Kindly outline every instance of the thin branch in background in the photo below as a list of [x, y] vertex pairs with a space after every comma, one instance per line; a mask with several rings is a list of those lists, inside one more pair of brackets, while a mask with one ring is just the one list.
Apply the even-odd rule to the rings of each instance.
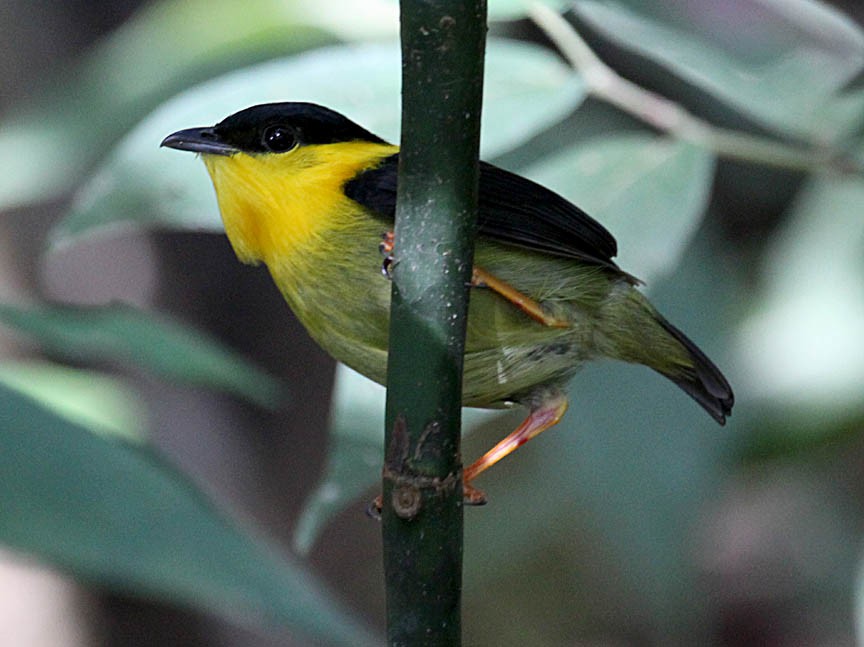
[[573, 27], [561, 14], [541, 3], [533, 3], [530, 9], [531, 18], [557, 47], [572, 66], [580, 73], [591, 95], [615, 106], [656, 129], [703, 147], [721, 156], [762, 164], [803, 171], [828, 170], [841, 173], [864, 173], [861, 164], [841, 152], [831, 149], [791, 145], [772, 139], [728, 129], [719, 128], [695, 116], [673, 101], [625, 79], [602, 61]]

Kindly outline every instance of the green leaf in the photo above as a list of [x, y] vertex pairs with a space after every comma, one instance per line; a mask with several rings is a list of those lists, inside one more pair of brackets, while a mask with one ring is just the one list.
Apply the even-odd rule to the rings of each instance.
[[645, 135], [621, 135], [592, 139], [563, 150], [526, 169], [525, 174], [556, 191], [584, 209], [612, 232], [618, 240], [620, 257], [624, 269], [645, 280], [650, 280], [676, 267], [687, 244], [700, 223], [709, 197], [714, 165], [714, 157], [703, 149], [682, 142]]
[[[365, 492], [372, 492], [377, 484], [380, 488], [384, 437], [386, 389], [371, 381], [340, 363], [337, 369], [330, 414], [329, 435], [330, 447], [322, 479], [306, 503], [294, 535], [294, 549], [302, 555], [308, 554], [326, 524], [347, 505], [355, 501]], [[467, 435], [478, 425], [501, 415], [495, 412], [473, 409], [463, 409], [463, 426]]]
[[632, 9], [621, 3], [602, 0], [577, 0], [574, 6], [578, 15], [607, 38], [660, 64], [766, 126], [790, 134], [818, 141], [835, 140], [861, 122], [864, 105], [864, 91], [845, 95], [841, 91], [864, 67], [864, 34], [850, 18], [827, 5], [811, 0], [765, 0], [758, 2], [739, 0], [724, 4], [722, 9], [686, 13], [664, 10], [661, 5], [631, 3]]
[[165, 378], [185, 383], [223, 390], [240, 396], [266, 407], [275, 407], [284, 396], [284, 388], [278, 381], [205, 334], [162, 316], [157, 316], [120, 304], [97, 307], [44, 305], [25, 308], [0, 303], [0, 322], [27, 334], [51, 352], [72, 360], [108, 360], [134, 363]]
[[78, 369], [43, 361], [7, 361], [0, 364], [0, 384], [32, 400], [56, 415], [96, 433], [118, 436], [126, 440], [141, 441], [145, 435], [146, 414], [143, 405], [134, 394], [117, 379], [93, 371]]
[[[78, 196], [72, 210], [54, 231], [52, 240], [55, 245], [71, 242], [76, 236], [132, 225], [222, 231], [222, 227], [209, 179], [201, 163], [194, 156], [158, 148], [159, 142], [168, 134], [182, 128], [215, 123], [243, 106], [282, 100], [313, 101], [338, 110], [380, 135], [398, 141], [400, 63], [397, 43], [335, 47], [261, 65], [222, 77], [193, 89], [161, 107], [122, 142]], [[492, 156], [523, 142], [562, 118], [577, 106], [584, 95], [582, 82], [558, 58], [545, 49], [512, 41], [490, 40], [486, 76], [484, 151]]]
[[149, 4], [74, 65], [50, 71], [42, 90], [0, 125], [0, 167], [4, 168], [4, 180], [0, 185], [0, 209], [50, 199], [71, 188], [115, 140], [163, 100], [189, 85], [245, 64], [295, 52], [335, 40], [324, 12], [309, 11], [309, 3], [254, 0], [241, 4], [200, 0], [168, 0]]
[[756, 397], [769, 399], [800, 411], [796, 416], [809, 420], [829, 414], [833, 419], [864, 414], [861, 398], [864, 386], [864, 293], [862, 289], [864, 237], [864, 220], [861, 216], [861, 206], [864, 202], [864, 180], [856, 177], [823, 176], [811, 179], [799, 195], [784, 225], [771, 242], [762, 273], [764, 284], [754, 303], [756, 307], [742, 329], [738, 342], [739, 359], [747, 368], [743, 373], [744, 387]]
[[531, 5], [538, 2], [557, 10], [562, 11], [572, 5], [572, 0], [489, 0], [488, 5], [488, 18], [490, 21], [495, 20], [510, 20], [523, 19], [528, 15]]
[[361, 626], [337, 604], [317, 579], [299, 564], [243, 532], [220, 513], [185, 478], [144, 448], [95, 435], [48, 412], [0, 385], [0, 542], [69, 571], [86, 581], [141, 596], [154, 597], [215, 612], [244, 624], [279, 623], [323, 642], [342, 645], [377, 644]]
[[825, 407], [803, 407], [781, 400], [766, 401], [760, 398], [757, 417], [748, 426], [748, 433], [740, 438], [736, 450], [736, 458], [744, 464], [756, 469], [761, 469], [771, 463], [777, 464], [784, 461], [803, 463], [827, 455], [838, 455], [847, 449], [851, 450], [860, 442], [861, 431], [864, 426], [864, 407], [843, 407], [836, 409]]
[[347, 505], [380, 482], [384, 439], [384, 412], [386, 391], [384, 387], [367, 379], [342, 364], [338, 364], [331, 404], [328, 439], [329, 449], [322, 479], [305, 504], [294, 534], [294, 548], [301, 555], [308, 554], [325, 525]]

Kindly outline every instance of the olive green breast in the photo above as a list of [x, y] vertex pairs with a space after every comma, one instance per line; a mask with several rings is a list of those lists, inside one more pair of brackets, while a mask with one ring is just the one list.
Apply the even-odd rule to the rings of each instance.
[[[480, 239], [476, 246], [475, 263], [542, 303], [554, 314], [572, 322], [569, 328], [550, 328], [535, 321], [499, 295], [485, 288], [471, 289], [466, 345], [463, 397], [467, 406], [496, 406], [524, 395], [540, 384], [567, 379], [585, 360], [597, 355], [595, 339], [597, 313], [613, 286], [610, 277], [602, 269], [504, 246]], [[378, 247], [387, 225], [382, 221], [347, 214], [340, 227], [311, 249], [301, 265], [269, 267], [289, 304], [314, 339], [335, 358], [380, 384], [385, 382], [387, 356], [391, 283], [381, 272], [383, 258]]]

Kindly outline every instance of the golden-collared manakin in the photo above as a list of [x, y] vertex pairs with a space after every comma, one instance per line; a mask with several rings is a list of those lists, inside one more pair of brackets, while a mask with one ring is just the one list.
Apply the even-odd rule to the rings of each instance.
[[[733, 392], [720, 370], [681, 332], [663, 318], [637, 288], [639, 282], [616, 265], [617, 242], [604, 227], [559, 195], [529, 180], [486, 163], [480, 163], [479, 216], [464, 362], [463, 404], [477, 408], [523, 404], [530, 413], [521, 426], [463, 472], [467, 499], [483, 500], [469, 484], [477, 475], [531, 438], [557, 423], [568, 405], [562, 388], [584, 362], [596, 358], [609, 358], [646, 365], [678, 385], [722, 425], [732, 409]], [[389, 247], [396, 204], [398, 149], [331, 109], [308, 103], [276, 103], [255, 106], [233, 114], [214, 126], [183, 130], [167, 136], [161, 145], [200, 153], [212, 180], [228, 238], [241, 262], [265, 264], [289, 305], [311, 335], [333, 357], [380, 384], [386, 379], [391, 285], [382, 274], [381, 241]]]

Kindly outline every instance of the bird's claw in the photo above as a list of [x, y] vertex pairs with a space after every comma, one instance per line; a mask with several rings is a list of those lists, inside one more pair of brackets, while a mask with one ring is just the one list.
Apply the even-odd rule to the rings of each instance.
[[368, 504], [365, 510], [367, 516], [376, 521], [381, 521], [383, 506], [382, 496], [380, 494]]
[[478, 506], [485, 505], [488, 501], [485, 493], [478, 489], [467, 483], [463, 483], [463, 505]]
[[379, 244], [379, 252], [385, 257], [382, 263], [381, 272], [385, 278], [392, 280], [391, 270], [395, 262], [395, 260], [392, 254], [394, 247], [394, 233], [391, 231], [387, 231], [382, 234], [382, 240]]

